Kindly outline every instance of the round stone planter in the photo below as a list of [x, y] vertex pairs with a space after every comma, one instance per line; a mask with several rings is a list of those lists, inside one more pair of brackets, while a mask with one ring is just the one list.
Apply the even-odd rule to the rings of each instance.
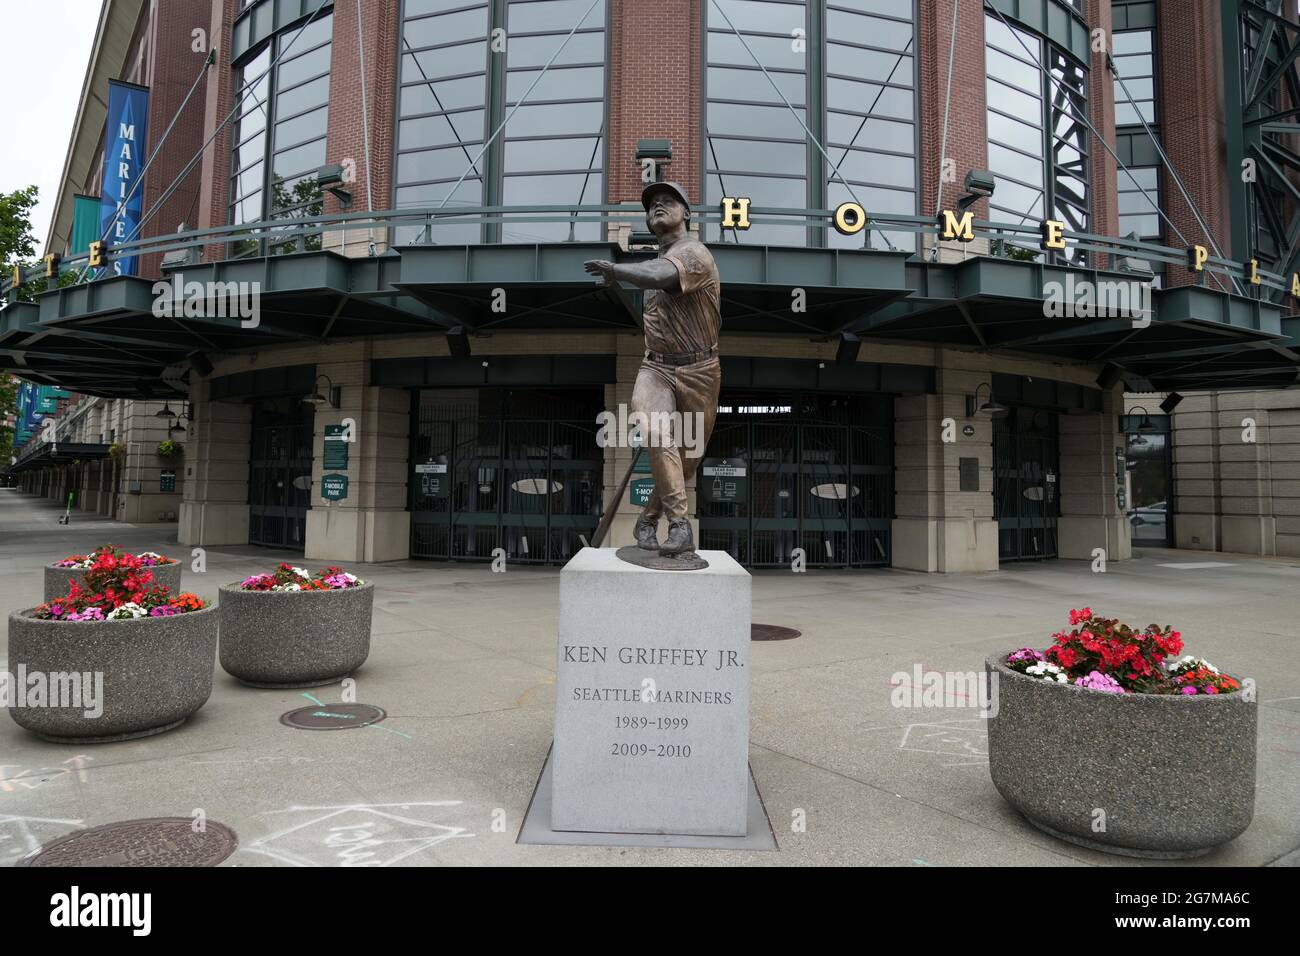
[[990, 682], [997, 681], [995, 715], [988, 720], [989, 771], [997, 791], [1036, 827], [1058, 838], [1093, 849], [1130, 856], [1164, 859], [1197, 857], [1243, 833], [1254, 817], [1257, 705], [1240, 694], [1182, 696], [1108, 693], [1032, 678], [1005, 667], [1006, 653], [986, 659]]
[[[86, 569], [61, 568], [51, 564], [44, 567], [44, 580], [43, 603], [68, 595], [70, 589], [69, 580], [74, 581], [84, 589]], [[166, 587], [174, 594], [179, 593], [181, 580], [182, 569], [179, 561], [167, 564], [155, 566], [148, 569], [153, 573], [155, 583]]]
[[374, 586], [370, 582], [357, 587], [324, 591], [286, 592], [241, 590], [236, 584], [220, 588], [221, 626], [219, 657], [222, 668], [244, 684], [256, 687], [305, 687], [331, 683], [351, 674], [367, 659], [369, 653]]
[[[33, 618], [33, 609], [11, 612], [8, 621], [8, 671], [14, 676], [9, 711], [16, 723], [50, 742], [101, 743], [154, 735], [178, 726], [207, 702], [213, 685], [219, 610], [214, 606], [196, 611], [164, 617], [102, 622], [62, 622]], [[51, 688], [62, 681], [58, 675], [102, 675], [102, 714], [86, 717], [87, 706], [17, 706], [17, 695], [25, 673], [30, 688], [32, 676], [39, 673]]]

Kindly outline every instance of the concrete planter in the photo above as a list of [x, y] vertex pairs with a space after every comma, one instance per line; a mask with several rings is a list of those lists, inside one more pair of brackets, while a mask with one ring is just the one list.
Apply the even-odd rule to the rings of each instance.
[[[1243, 833], [1254, 817], [1257, 705], [1240, 694], [1183, 696], [1106, 693], [1032, 678], [1005, 667], [1006, 653], [987, 658], [986, 671], [997, 684], [996, 715], [988, 721], [989, 772], [998, 791], [1035, 826], [1058, 838], [1093, 849], [1130, 856], [1167, 859], [1199, 856]], [[1104, 811], [1104, 830], [1093, 829], [1101, 817], [1096, 811]]]
[[11, 673], [41, 674], [102, 673], [102, 714], [87, 718], [84, 707], [18, 707], [11, 700], [10, 713], [17, 724], [52, 742], [99, 743], [149, 736], [177, 727], [205, 703], [212, 689], [218, 628], [218, 609], [214, 607], [165, 617], [99, 622], [62, 622], [33, 618], [33, 609], [11, 612], [8, 623], [8, 668]]
[[351, 674], [369, 657], [374, 588], [369, 582], [358, 587], [325, 591], [287, 592], [241, 590], [237, 584], [220, 588], [222, 616], [219, 657], [222, 668], [244, 684], [256, 687], [303, 687], [331, 683]]
[[[43, 601], [47, 602], [67, 595], [70, 589], [69, 580], [75, 581], [84, 589], [87, 569], [61, 568], [54, 565], [47, 565], [44, 569], [44, 594]], [[182, 573], [181, 563], [176, 562], [169, 564], [156, 566], [148, 569], [153, 572], [155, 583], [167, 587], [174, 594], [179, 593]]]

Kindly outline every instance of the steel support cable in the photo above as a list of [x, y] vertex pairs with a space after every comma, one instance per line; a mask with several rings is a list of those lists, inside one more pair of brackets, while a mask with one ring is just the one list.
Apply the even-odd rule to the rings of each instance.
[[[356, 0], [357, 34], [359, 60], [363, 134], [363, 143], [366, 171], [367, 212], [373, 214], [373, 201], [372, 184], [373, 172], [371, 161], [368, 116], [368, 103], [361, 0]], [[373, 225], [369, 232], [369, 255], [374, 256], [376, 252]]]
[[181, 171], [150, 210], [143, 217], [127, 238], [126, 242], [131, 242], [135, 236], [170, 197], [200, 161], [209, 146], [241, 108], [254, 86], [264, 78], [268, 77], [273, 69], [286, 54], [307, 27], [314, 21], [326, 4], [334, 0], [321, 0], [315, 10], [298, 29], [264, 71], [252, 80], [246, 82], [236, 90], [237, 100], [234, 106], [223, 120], [212, 132], [194, 156]]
[[[1078, 117], [1087, 128], [1139, 190], [1145, 192], [1129, 168], [1084, 115]], [[989, 7], [1013, 35], [1042, 75], [1052, 80], [1050, 73], [1028, 47], [1020, 36], [996, 7]], [[1186, 238], [1163, 210], [1157, 204], [1156, 211], [1175, 233], [1184, 245], [1190, 245]], [[1215, 273], [1211, 273], [1221, 285], [1221, 281]], [[1235, 277], [1229, 276], [1236, 282]]]

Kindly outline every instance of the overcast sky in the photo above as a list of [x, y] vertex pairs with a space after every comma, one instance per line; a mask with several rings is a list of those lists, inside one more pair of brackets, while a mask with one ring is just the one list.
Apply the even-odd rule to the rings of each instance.
[[[100, 10], [100, 0], [40, 0], [36, 3], [11, 1], [5, 4], [7, 27], [0, 36], [0, 90], [4, 90], [5, 107], [6, 147], [0, 151], [0, 192], [6, 194], [33, 184], [39, 186], [39, 202], [33, 211], [32, 222], [38, 254], [42, 254], [55, 201]], [[27, 29], [18, 25], [27, 16]]]

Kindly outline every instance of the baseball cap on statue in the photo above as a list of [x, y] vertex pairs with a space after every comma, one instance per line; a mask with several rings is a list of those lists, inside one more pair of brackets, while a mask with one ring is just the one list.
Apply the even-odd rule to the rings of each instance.
[[648, 184], [644, 189], [641, 197], [644, 208], [648, 211], [652, 197], [660, 191], [667, 191], [676, 197], [689, 211], [690, 205], [683, 188], [677, 183], [669, 181], [659, 181]]

